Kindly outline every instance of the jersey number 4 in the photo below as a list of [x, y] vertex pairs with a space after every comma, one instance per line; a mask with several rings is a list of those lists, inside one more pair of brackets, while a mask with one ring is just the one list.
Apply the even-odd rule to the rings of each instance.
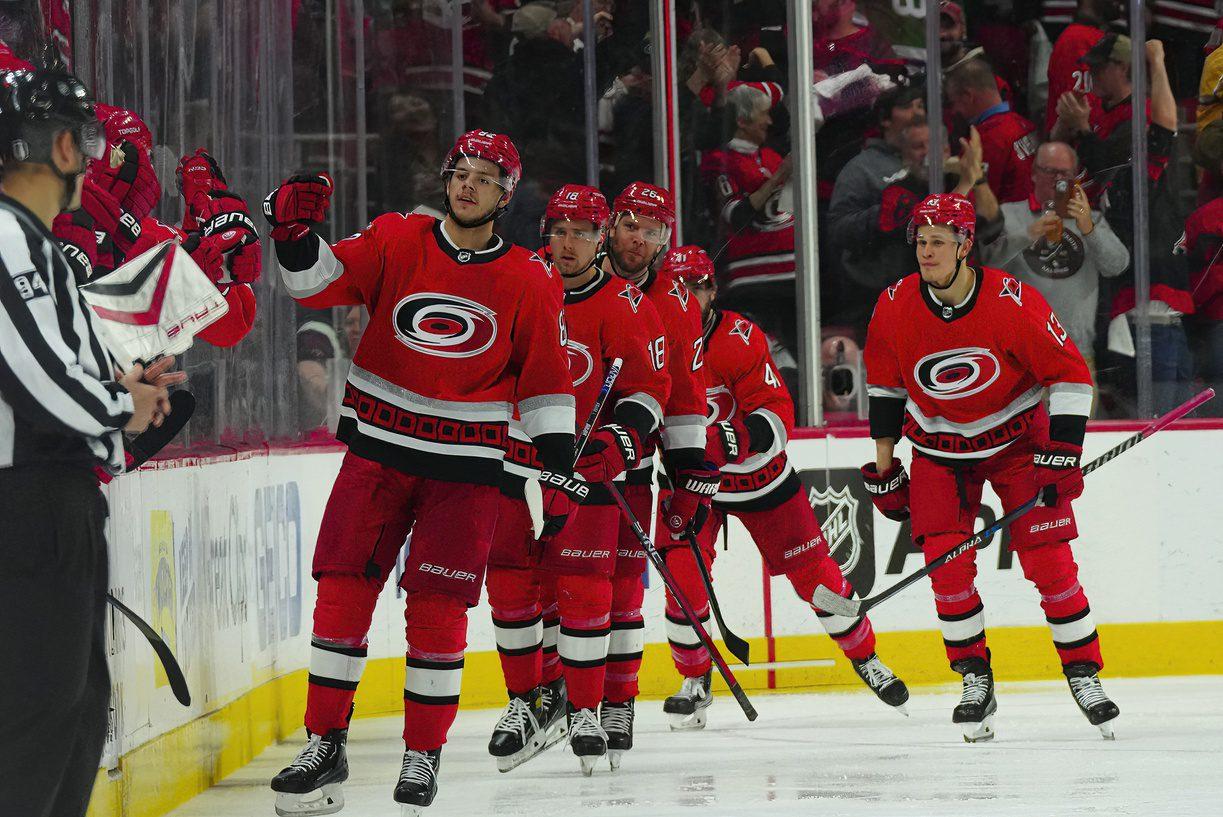
[[764, 382], [769, 386], [773, 388], [779, 388], [781, 384], [780, 380], [769, 363], [765, 363], [764, 368]]

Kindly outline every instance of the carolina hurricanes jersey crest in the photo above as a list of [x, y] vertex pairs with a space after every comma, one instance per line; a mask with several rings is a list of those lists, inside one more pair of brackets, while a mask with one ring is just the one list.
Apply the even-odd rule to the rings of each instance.
[[730, 420], [735, 414], [737, 410], [737, 403], [733, 394], [725, 384], [712, 387], [706, 389], [707, 411], [707, 419], [710, 424]]
[[687, 286], [676, 278], [673, 282], [669, 293], [678, 299], [683, 309], [687, 310], [690, 296]]
[[497, 338], [496, 313], [491, 309], [472, 300], [443, 293], [425, 292], [404, 297], [394, 308], [393, 319], [396, 337], [413, 350], [438, 357], [453, 358], [474, 357], [488, 350]]
[[641, 290], [631, 283], [626, 282], [624, 288], [618, 295], [618, 296], [627, 300], [631, 307], [633, 312], [637, 313], [641, 301], [644, 296]]
[[1001, 365], [992, 351], [982, 347], [964, 347], [929, 354], [919, 360], [912, 371], [914, 379], [925, 393], [940, 400], [954, 400], [966, 398], [983, 391], [997, 379], [1001, 372]]
[[566, 345], [570, 370], [573, 379], [572, 381], [575, 388], [586, 382], [594, 371], [594, 359], [588, 346], [573, 339], [569, 339]]
[[750, 340], [753, 328], [753, 325], [748, 319], [737, 318], [734, 323], [733, 327], [730, 331], [730, 335], [740, 338], [745, 346], [750, 346], [751, 340]]
[[998, 297], [1008, 297], [1014, 300], [1017, 305], [1022, 306], [1022, 284], [1017, 279], [1007, 276], [1003, 278], [1003, 287]]

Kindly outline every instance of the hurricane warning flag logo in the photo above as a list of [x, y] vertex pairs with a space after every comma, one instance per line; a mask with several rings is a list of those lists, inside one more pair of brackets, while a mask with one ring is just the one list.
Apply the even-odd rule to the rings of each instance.
[[952, 400], [965, 398], [983, 391], [999, 377], [1001, 370], [1000, 363], [990, 350], [979, 347], [967, 347], [939, 352], [921, 358], [914, 367], [914, 376], [925, 393], [934, 398], [942, 400]]
[[438, 293], [418, 293], [404, 298], [395, 307], [392, 318], [397, 338], [411, 349], [429, 355], [450, 358], [464, 358], [479, 355], [491, 347], [497, 336], [496, 313], [479, 303], [455, 296]]

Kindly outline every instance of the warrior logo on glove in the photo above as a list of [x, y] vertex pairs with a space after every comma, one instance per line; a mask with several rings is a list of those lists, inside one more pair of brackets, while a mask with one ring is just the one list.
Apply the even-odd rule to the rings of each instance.
[[421, 293], [407, 296], [395, 307], [393, 318], [396, 337], [413, 350], [434, 356], [450, 358], [464, 358], [476, 356], [491, 348], [497, 336], [497, 325], [493, 311], [479, 303], [459, 297], [437, 293]]

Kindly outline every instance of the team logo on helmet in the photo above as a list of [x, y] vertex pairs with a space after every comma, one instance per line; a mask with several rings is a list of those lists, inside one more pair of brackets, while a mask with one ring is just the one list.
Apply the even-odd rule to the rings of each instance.
[[395, 307], [392, 318], [397, 338], [410, 348], [421, 353], [448, 358], [464, 358], [479, 355], [491, 347], [497, 336], [496, 313], [479, 303], [452, 295], [425, 292], [404, 297]]
[[570, 338], [565, 346], [568, 358], [568, 363], [572, 379], [572, 385], [576, 388], [588, 380], [594, 369], [594, 359], [590, 352], [589, 347]]
[[979, 347], [965, 347], [931, 354], [920, 359], [914, 368], [914, 376], [923, 390], [932, 397], [942, 400], [952, 400], [965, 398], [983, 391], [999, 377], [1001, 370], [1000, 363], [990, 350]]
[[737, 404], [732, 394], [726, 386], [717, 386], [706, 390], [707, 406], [707, 421], [711, 424], [730, 420], [737, 411]]

